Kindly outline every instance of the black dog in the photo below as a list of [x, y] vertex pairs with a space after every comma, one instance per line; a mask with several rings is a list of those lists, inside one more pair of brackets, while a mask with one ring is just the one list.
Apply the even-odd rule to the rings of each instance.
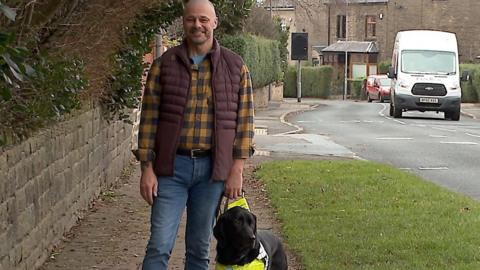
[[284, 270], [288, 269], [287, 259], [286, 254], [279, 238], [267, 231], [257, 231], [256, 222], [256, 216], [248, 210], [238, 206], [236, 206], [224, 212], [219, 218], [214, 228], [214, 235], [217, 240], [217, 256], [216, 261], [224, 265], [245, 265], [255, 260], [261, 251], [260, 242], [268, 256], [267, 267], [268, 270]]

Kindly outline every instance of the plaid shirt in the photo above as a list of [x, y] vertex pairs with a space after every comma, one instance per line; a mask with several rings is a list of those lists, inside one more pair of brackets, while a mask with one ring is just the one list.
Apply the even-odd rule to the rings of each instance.
[[[182, 149], [210, 149], [212, 145], [212, 135], [214, 128], [214, 110], [211, 83], [211, 63], [209, 55], [198, 65], [191, 64], [191, 87], [184, 115], [184, 120], [178, 147]], [[160, 61], [154, 61], [148, 75], [143, 97], [138, 139], [138, 149], [133, 152], [139, 161], [153, 161], [155, 157], [154, 149], [159, 107], [161, 102], [160, 98], [161, 94], [160, 75]], [[234, 144], [233, 157], [237, 159], [248, 158], [253, 154], [252, 141], [254, 133], [253, 120], [253, 93], [251, 79], [247, 68], [244, 64], [241, 70], [241, 78], [239, 94], [239, 102], [237, 122], [237, 130]]]

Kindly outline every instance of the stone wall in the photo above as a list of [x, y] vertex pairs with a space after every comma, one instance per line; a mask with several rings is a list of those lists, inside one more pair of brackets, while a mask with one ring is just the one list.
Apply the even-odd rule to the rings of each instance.
[[261, 88], [254, 89], [254, 108], [267, 108], [268, 106], [269, 101], [282, 101], [283, 99], [283, 84], [279, 84], [279, 85], [272, 84], [270, 90], [268, 86]]
[[283, 84], [280, 84], [276, 85], [272, 85], [271, 95], [270, 99], [273, 101], [282, 101], [283, 99]]
[[44, 131], [20, 144], [6, 149], [0, 149], [0, 270], [19, 269], [35, 269], [47, 259], [53, 246], [76, 223], [82, 212], [88, 208], [92, 200], [99, 195], [101, 189], [113, 184], [131, 158], [131, 148], [132, 126], [121, 122], [108, 123], [102, 119], [100, 109], [94, 109], [80, 114], [59, 124], [54, 128]]
[[266, 87], [258, 88], [254, 89], [254, 108], [266, 108], [268, 107], [269, 97], [269, 88], [267, 85]]

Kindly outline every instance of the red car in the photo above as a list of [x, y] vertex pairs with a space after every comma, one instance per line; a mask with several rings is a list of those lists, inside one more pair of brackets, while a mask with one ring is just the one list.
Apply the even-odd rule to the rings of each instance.
[[390, 95], [391, 79], [388, 78], [387, 75], [371, 75], [367, 77], [365, 84], [365, 93], [367, 97], [368, 102], [372, 102], [374, 100], [378, 100], [382, 102], [390, 99]]

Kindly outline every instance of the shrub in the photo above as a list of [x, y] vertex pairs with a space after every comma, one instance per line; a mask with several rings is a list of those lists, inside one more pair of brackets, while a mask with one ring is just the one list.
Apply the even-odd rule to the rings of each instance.
[[378, 69], [377, 72], [379, 74], [386, 74], [388, 72], [388, 68], [391, 66], [391, 62], [390, 60], [386, 60], [386, 61], [379, 62], [377, 68]]
[[260, 88], [272, 83], [280, 80], [282, 76], [281, 71], [281, 65], [282, 61], [280, 57], [279, 43], [276, 41], [250, 35], [233, 36], [225, 35], [221, 37], [220, 44], [230, 49], [240, 55], [244, 59], [245, 63], [249, 69], [252, 78], [253, 88]]
[[350, 87], [349, 87], [352, 99], [363, 99], [364, 95], [362, 89], [362, 85], [364, 81], [364, 78], [356, 78], [358, 79], [350, 80], [349, 83]]
[[460, 64], [460, 74], [467, 70], [470, 74], [470, 81], [461, 81], [462, 97], [462, 102], [478, 102], [480, 95], [480, 65], [468, 64]]
[[[319, 67], [302, 67], [302, 91], [301, 96], [306, 97], [329, 98], [332, 81], [333, 68], [329, 66], [321, 66]], [[297, 76], [296, 67], [290, 66], [285, 77], [284, 84], [284, 97], [296, 97], [297, 93], [296, 80]]]
[[297, 71], [295, 66], [288, 66], [287, 71], [284, 77], [283, 92], [284, 97], [297, 97], [296, 88], [296, 75]]
[[[13, 28], [9, 30], [1, 28], [0, 33], [0, 124], [0, 146], [15, 143], [25, 138], [35, 130], [46, 125], [62, 115], [71, 111], [79, 106], [78, 92], [84, 89], [87, 83], [83, 75], [83, 64], [80, 60], [69, 58], [61, 58], [55, 59], [44, 53], [38, 53], [38, 40], [27, 37], [23, 38], [30, 41], [19, 44]], [[16, 11], [6, 6], [0, 2], [0, 13], [6, 16], [12, 23], [16, 18]]]
[[75, 109], [79, 108], [80, 104], [78, 97], [79, 92], [86, 87], [87, 83], [83, 75], [83, 64], [80, 60], [74, 59], [50, 59], [43, 58], [35, 60], [33, 66], [37, 74], [29, 82], [22, 84], [21, 88], [13, 92], [11, 99], [0, 102], [0, 121], [2, 125], [0, 128], [0, 145], [8, 143], [14, 143], [25, 138], [35, 130], [46, 125], [62, 115], [70, 112]]

